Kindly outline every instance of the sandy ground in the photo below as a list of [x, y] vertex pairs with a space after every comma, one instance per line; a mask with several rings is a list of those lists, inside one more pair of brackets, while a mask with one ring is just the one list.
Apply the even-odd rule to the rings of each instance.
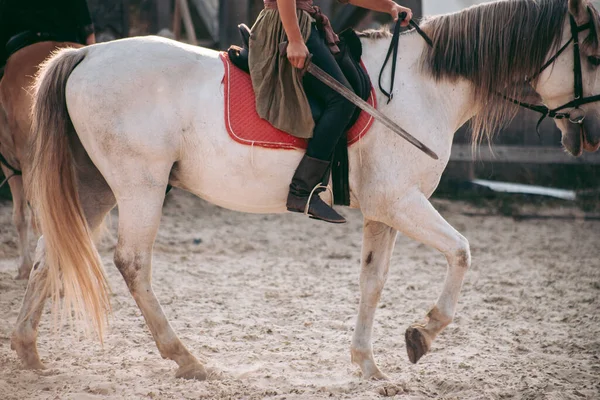
[[[407, 359], [403, 334], [410, 323], [421, 319], [438, 296], [445, 273], [445, 258], [433, 250], [399, 236], [390, 274], [376, 318], [374, 333], [375, 357], [391, 382], [364, 381], [350, 361], [349, 348], [359, 300], [358, 281], [362, 220], [359, 211], [343, 210], [350, 222], [344, 226], [333, 226], [292, 215], [247, 215], [220, 209], [180, 191], [169, 196], [154, 254], [154, 288], [174, 328], [191, 351], [203, 359], [215, 371], [207, 382], [185, 381], [174, 378], [175, 363], [161, 359], [139, 311], [114, 266], [110, 239], [101, 248], [112, 288], [114, 313], [104, 346], [68, 329], [54, 335], [50, 316], [43, 316], [38, 344], [47, 371], [23, 371], [9, 341], [26, 283], [12, 280], [16, 270], [15, 234], [10, 221], [10, 203], [0, 203], [0, 399], [320, 399], [324, 398], [369, 399], [394, 396], [404, 399], [600, 399], [600, 221], [564, 220], [555, 219], [518, 221], [502, 216], [464, 216], [464, 211], [482, 211], [460, 202], [435, 201], [436, 208], [471, 241], [473, 264], [464, 286], [455, 320], [437, 339], [430, 353], [414, 366]], [[573, 210], [535, 210], [564, 216]]]

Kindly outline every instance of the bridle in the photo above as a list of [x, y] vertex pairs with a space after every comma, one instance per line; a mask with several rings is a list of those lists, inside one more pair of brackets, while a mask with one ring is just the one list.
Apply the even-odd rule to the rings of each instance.
[[[579, 33], [592, 28], [592, 21], [578, 27], [573, 16], [569, 14], [571, 33], [571, 37], [557, 52], [554, 56], [549, 59], [533, 77], [526, 79], [526, 83], [530, 83], [555, 62], [558, 57], [564, 52], [571, 43], [573, 43], [574, 63], [574, 99], [556, 108], [550, 109], [544, 105], [536, 105], [516, 100], [502, 94], [504, 98], [524, 108], [541, 113], [543, 115], [538, 122], [537, 129], [543, 120], [548, 117], [558, 120], [567, 119], [574, 124], [582, 124], [586, 116], [585, 111], [579, 106], [595, 102], [600, 101], [600, 95], [584, 97], [581, 58], [579, 39]], [[561, 111], [566, 109], [571, 109], [568, 111]]]
[[[539, 127], [543, 120], [548, 117], [558, 120], [567, 119], [572, 123], [582, 125], [586, 116], [585, 111], [579, 106], [595, 102], [600, 101], [600, 94], [592, 96], [584, 97], [583, 87], [581, 57], [579, 42], [579, 33], [592, 28], [593, 26], [591, 21], [583, 25], [578, 26], [573, 16], [569, 14], [570, 21], [571, 37], [540, 69], [534, 76], [527, 78], [525, 82], [530, 83], [554, 63], [557, 59], [568, 47], [572, 42], [574, 51], [574, 99], [554, 109], [550, 109], [546, 106], [541, 104], [533, 104], [514, 99], [499, 92], [496, 94], [513, 103], [522, 107], [543, 114], [538, 122], [536, 128], [539, 134]], [[395, 28], [387, 55], [379, 75], [379, 85], [380, 89], [388, 99], [388, 104], [393, 98], [393, 90], [400, 31], [400, 24], [403, 19], [401, 14]], [[381, 81], [384, 69], [388, 62], [393, 52], [393, 56], [392, 60], [391, 83], [389, 91], [384, 90], [382, 86]], [[431, 47], [433, 47], [433, 42], [429, 36], [421, 30], [417, 23], [411, 20], [410, 24], [427, 43]], [[588, 8], [591, 17], [592, 15]], [[562, 111], [567, 109], [571, 110]]]

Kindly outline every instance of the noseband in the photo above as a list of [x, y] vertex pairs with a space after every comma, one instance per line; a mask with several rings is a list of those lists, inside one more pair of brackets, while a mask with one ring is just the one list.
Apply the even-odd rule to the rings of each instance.
[[[543, 120], [548, 117], [558, 120], [567, 119], [574, 124], [582, 124], [586, 116], [585, 111], [579, 106], [595, 102], [600, 101], [600, 95], [596, 95], [587, 97], [583, 97], [583, 89], [581, 56], [579, 42], [579, 33], [592, 28], [592, 23], [591, 21], [583, 25], [578, 26], [573, 16], [569, 13], [571, 33], [571, 37], [540, 69], [534, 76], [526, 79], [526, 83], [530, 83], [555, 62], [560, 55], [564, 52], [571, 43], [573, 43], [574, 53], [574, 99], [557, 108], [551, 109], [544, 105], [532, 104], [517, 100], [498, 92], [497, 94], [507, 100], [522, 107], [543, 114], [536, 126], [539, 135], [539, 127]], [[388, 103], [392, 100], [396, 58], [398, 50], [401, 17], [395, 27], [390, 46], [379, 76], [379, 85], [381, 90], [388, 98]], [[383, 71], [393, 52], [392, 63], [392, 73], [391, 86], [389, 92], [385, 91], [382, 86], [381, 81]], [[411, 20], [410, 24], [427, 43], [431, 47], [433, 47], [433, 42], [427, 34], [423, 32], [415, 22]], [[561, 111], [566, 109], [571, 109], [568, 111]]]

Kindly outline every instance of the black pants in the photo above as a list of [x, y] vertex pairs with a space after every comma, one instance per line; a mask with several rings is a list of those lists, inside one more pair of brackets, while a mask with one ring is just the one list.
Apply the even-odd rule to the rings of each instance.
[[[311, 157], [323, 160], [330, 160], [336, 145], [343, 134], [354, 113], [355, 106], [332, 89], [308, 73], [303, 77], [303, 86], [308, 96], [318, 101], [323, 106], [323, 111], [315, 126], [313, 137], [309, 142], [306, 154]], [[347, 80], [317, 28], [313, 25], [311, 34], [306, 44], [312, 56], [312, 62], [348, 88], [353, 89]]]

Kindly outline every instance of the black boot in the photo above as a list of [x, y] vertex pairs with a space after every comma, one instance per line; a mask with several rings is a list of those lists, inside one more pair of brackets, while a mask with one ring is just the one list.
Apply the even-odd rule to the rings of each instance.
[[314, 158], [304, 155], [292, 179], [286, 205], [289, 211], [305, 213], [307, 203], [310, 196], [310, 203], [307, 212], [312, 218], [321, 220], [332, 223], [346, 223], [345, 219], [321, 199], [318, 194], [324, 190], [322, 188], [314, 189], [321, 184], [325, 175], [329, 170], [329, 166], [330, 162]]

